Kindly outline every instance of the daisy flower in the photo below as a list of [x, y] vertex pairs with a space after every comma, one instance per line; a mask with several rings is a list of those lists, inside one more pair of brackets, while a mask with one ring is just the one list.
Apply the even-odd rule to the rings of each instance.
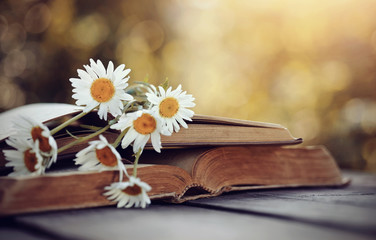
[[133, 152], [136, 153], [140, 150], [142, 151], [150, 138], [153, 147], [155, 151], [160, 152], [161, 147], [161, 143], [160, 134], [166, 135], [170, 135], [170, 133], [164, 129], [162, 127], [160, 119], [153, 114], [150, 110], [139, 110], [139, 111], [128, 113], [122, 116], [117, 123], [113, 124], [111, 128], [123, 131], [128, 130], [122, 140], [122, 148], [127, 148], [133, 141]]
[[98, 140], [93, 141], [89, 142], [89, 146], [86, 148], [80, 151], [76, 154], [76, 158], [74, 160], [76, 165], [81, 165], [78, 170], [92, 170], [96, 171], [113, 170], [120, 170], [120, 180], [122, 180], [122, 173], [124, 172], [127, 174], [124, 164], [122, 163], [120, 154], [117, 151], [112, 145], [108, 143], [107, 139], [104, 136], [100, 135]]
[[109, 190], [103, 194], [109, 200], [117, 202], [117, 207], [119, 208], [123, 207], [128, 208], [132, 207], [132, 206], [145, 208], [148, 203], [149, 205], [151, 201], [146, 192], [150, 191], [151, 187], [147, 183], [143, 182], [138, 178], [133, 177], [135, 176], [130, 176], [129, 181], [125, 182], [119, 182], [113, 183], [109, 186], [105, 187], [105, 190]]
[[33, 118], [19, 117], [14, 123], [14, 128], [17, 129], [17, 133], [11, 137], [16, 138], [20, 138], [28, 140], [32, 139], [33, 143], [38, 143], [39, 149], [40, 154], [45, 158], [50, 158], [47, 168], [54, 162], [56, 162], [57, 156], [57, 144], [55, 140], [51, 135], [49, 129], [44, 125], [32, 119]]
[[129, 94], [125, 92], [125, 89], [128, 85], [129, 76], [126, 77], [131, 70], [126, 68], [124, 71], [125, 65], [123, 64], [114, 69], [114, 64], [110, 61], [107, 68], [107, 70], [99, 59], [96, 63], [93, 59], [90, 59], [90, 66], [84, 65], [86, 71], [79, 69], [77, 70], [79, 78], [69, 78], [74, 88], [72, 97], [77, 100], [76, 103], [79, 106], [84, 106], [84, 112], [88, 112], [99, 106], [98, 114], [101, 119], [107, 120], [107, 114], [110, 113], [115, 117], [122, 113], [123, 105], [122, 101], [130, 101], [134, 98]]
[[41, 175], [45, 172], [45, 167], [43, 164], [43, 158], [40, 153], [39, 148], [39, 141], [34, 144], [30, 141], [20, 138], [10, 138], [5, 141], [9, 145], [17, 150], [3, 150], [6, 160], [8, 161], [5, 166], [8, 167], [13, 167], [13, 172], [9, 174], [9, 176], [32, 175]]
[[194, 112], [186, 108], [195, 107], [194, 99], [192, 95], [186, 94], [186, 91], [182, 92], [180, 84], [174, 91], [170, 86], [166, 91], [159, 85], [159, 93], [154, 91], [149, 91], [146, 95], [149, 101], [152, 105], [152, 110], [157, 113], [162, 120], [162, 124], [166, 126], [168, 130], [172, 133], [173, 131], [178, 132], [180, 128], [179, 124], [185, 128], [188, 127], [184, 120], [190, 121], [194, 114]]

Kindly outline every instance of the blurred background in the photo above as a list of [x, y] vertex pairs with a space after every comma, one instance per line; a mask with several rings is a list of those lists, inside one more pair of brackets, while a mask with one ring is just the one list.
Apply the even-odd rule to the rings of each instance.
[[77, 77], [76, 70], [89, 62], [89, 58], [100, 59], [106, 64], [112, 60], [116, 66], [122, 63], [132, 69], [130, 82], [141, 81], [147, 77], [151, 83], [160, 84], [167, 78], [174, 89], [179, 84], [196, 98], [195, 113], [278, 123], [287, 127], [295, 137], [303, 137], [305, 145], [322, 144], [328, 147], [342, 168], [376, 172], [376, 0], [332, 0], [328, 1], [306, 0], [231, 1], [219, 0], [194, 1], [172, 0], [107, 0], [58, 0], [54, 1], [24, 0], [2, 0], [0, 4], [0, 112], [30, 103], [49, 102], [73, 103], [69, 77]]

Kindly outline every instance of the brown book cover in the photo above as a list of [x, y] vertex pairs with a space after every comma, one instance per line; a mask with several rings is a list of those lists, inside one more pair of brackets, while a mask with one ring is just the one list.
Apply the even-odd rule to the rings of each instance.
[[[325, 147], [301, 147], [295, 145], [302, 142], [302, 139], [293, 137], [286, 127], [277, 124], [265, 123], [211, 116], [195, 115], [192, 122], [188, 122], [188, 129], [182, 129], [177, 133], [162, 137], [162, 154], [149, 150], [147, 145], [141, 157], [138, 176], [153, 188], [148, 194], [151, 199], [161, 199], [177, 203], [199, 198], [216, 196], [225, 192], [240, 190], [304, 186], [339, 186], [345, 184], [335, 161]], [[83, 143], [72, 148], [60, 153], [55, 169], [42, 176], [0, 177], [0, 215], [6, 215], [40, 211], [101, 206], [115, 204], [102, 195], [105, 187], [118, 179], [118, 171], [90, 172], [80, 172], [74, 169], [61, 169], [73, 166], [73, 155], [88, 145]], [[12, 134], [11, 121], [21, 114], [28, 116], [46, 124], [50, 129], [81, 111], [76, 106], [67, 104], [32, 104], [0, 114], [0, 149], [8, 148], [4, 140]], [[79, 137], [92, 133], [94, 128], [105, 126], [106, 122], [99, 120], [94, 111], [53, 136], [60, 147], [74, 140], [73, 135]], [[5, 167], [6, 160], [0, 151], [0, 169], [3, 176], [11, 170]], [[103, 134], [111, 143], [120, 133], [110, 129]], [[131, 164], [127, 171], [132, 172]], [[126, 149], [122, 154], [127, 155]]]
[[[177, 133], [175, 133], [170, 136], [162, 136], [162, 146], [173, 147], [185, 145], [186, 146], [216, 145], [241, 144], [292, 144], [301, 143], [302, 139], [293, 137], [288, 129], [278, 124], [267, 123], [213, 116], [199, 115], [197, 114], [192, 118], [193, 122], [187, 122], [188, 129], [183, 128]], [[46, 123], [50, 129], [60, 124], [64, 121], [81, 111], [76, 105], [53, 103], [42, 103], [26, 105], [0, 114], [0, 141], [11, 135], [14, 131], [12, 128], [13, 122], [17, 117], [22, 116], [30, 117], [40, 122]], [[84, 134], [90, 130], [86, 127], [103, 127], [107, 122], [99, 120], [96, 113], [92, 112], [82, 118], [68, 127], [68, 130], [72, 133]], [[115, 130], [109, 130], [108, 137], [115, 137], [119, 133]], [[57, 137], [57, 142], [61, 138], [69, 136], [64, 130]]]
[[[213, 116], [199, 115], [195, 115], [192, 122], [188, 122], [188, 129], [182, 128], [179, 132], [175, 133], [170, 136], [161, 136], [162, 148], [184, 148], [189, 147], [241, 145], [275, 145], [298, 144], [302, 142], [302, 138], [294, 138], [288, 129], [278, 124], [267, 123]], [[51, 129], [80, 112], [77, 106], [68, 104], [52, 103], [40, 103], [23, 106], [0, 114], [0, 149], [8, 148], [4, 140], [14, 132], [13, 126], [13, 122], [17, 117], [22, 116], [30, 117], [40, 122], [44, 123]], [[75, 139], [71, 136], [81, 137], [85, 136], [93, 132], [93, 128], [106, 126], [107, 122], [100, 120], [95, 112], [91, 112], [76, 122], [54, 135], [56, 141], [59, 148]], [[60, 156], [77, 152], [87, 146], [87, 143], [83, 142], [61, 153]], [[110, 129], [102, 134], [111, 142], [115, 141], [119, 133], [117, 130]], [[3, 153], [0, 150], [0, 166], [4, 166], [5, 160]], [[146, 146], [146, 149], [152, 148], [150, 141]]]
[[[225, 192], [242, 190], [291, 187], [310, 186], [340, 186], [345, 184], [346, 180], [342, 179], [340, 171], [330, 153], [323, 146], [308, 147], [256, 146], [249, 145], [245, 146], [214, 147], [210, 148], [174, 149], [163, 151], [158, 155], [151, 151], [145, 153], [140, 160], [141, 164], [138, 170], [138, 176], [153, 188], [148, 194], [152, 200], [158, 199], [178, 203], [199, 198], [216, 196]], [[118, 171], [88, 172], [68, 171], [51, 172], [41, 176], [0, 177], [0, 193], [1, 197], [0, 210], [0, 215], [8, 215], [41, 211], [91, 207], [111, 205], [115, 204], [103, 196], [104, 188], [118, 179]], [[132, 166], [128, 166], [128, 172], [132, 173]]]

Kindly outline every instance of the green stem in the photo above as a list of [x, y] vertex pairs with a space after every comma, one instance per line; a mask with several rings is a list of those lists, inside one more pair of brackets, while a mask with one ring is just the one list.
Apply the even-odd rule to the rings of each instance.
[[59, 153], [77, 144], [88, 140], [96, 136], [97, 136], [107, 130], [110, 126], [111, 125], [108, 125], [106, 126], [100, 130], [89, 135], [85, 137], [82, 137], [74, 141], [69, 143], [70, 144], [65, 145], [58, 149], [58, 153]]
[[137, 175], [137, 168], [139, 159], [141, 155], [142, 149], [140, 148], [138, 152], [136, 154], [134, 163], [133, 172], [133, 177], [135, 177], [136, 179]]
[[128, 131], [130, 129], [128, 128], [126, 129], [119, 134], [117, 138], [112, 144], [113, 147], [116, 148], [117, 148], [120, 143], [122, 139]]
[[89, 113], [87, 112], [81, 112], [81, 113], [66, 121], [60, 125], [56, 127], [50, 131], [50, 134], [53, 135], [64, 128], [69, 125], [73, 122], [79, 119]]

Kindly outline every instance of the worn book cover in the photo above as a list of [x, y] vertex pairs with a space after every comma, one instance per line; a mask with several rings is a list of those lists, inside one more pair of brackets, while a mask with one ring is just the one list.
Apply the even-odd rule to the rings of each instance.
[[[347, 181], [342, 179], [340, 171], [330, 153], [323, 146], [309, 147], [252, 146], [239, 146], [166, 150], [160, 155], [150, 151], [140, 160], [141, 164], [138, 170], [139, 176], [150, 184], [152, 189], [149, 193], [150, 199], [158, 199], [178, 203], [199, 198], [216, 196], [225, 192], [256, 189], [310, 186], [343, 186]], [[64, 170], [52, 171], [43, 176], [0, 177], [0, 192], [1, 196], [0, 215], [6, 215], [29, 212], [113, 205], [114, 203], [103, 196], [103, 187], [118, 179], [118, 171], [88, 172], [79, 172], [70, 168]], [[132, 173], [132, 165], [127, 166], [128, 172]]]
[[[298, 145], [303, 139], [293, 137], [289, 131], [282, 125], [202, 115], [195, 115], [187, 128], [171, 135], [162, 137], [163, 152], [159, 153], [152, 150], [151, 142], [147, 143], [139, 163], [138, 176], [151, 186], [151, 190], [148, 194], [150, 198], [179, 203], [189, 200], [205, 197], [212, 197], [230, 191], [271, 188], [306, 186], [340, 186], [347, 182], [342, 177], [334, 159], [324, 146], [306, 147]], [[115, 204], [103, 195], [103, 188], [119, 179], [119, 171], [77, 171], [77, 167], [73, 162], [74, 155], [88, 145], [85, 141], [61, 153], [54, 167], [41, 176], [24, 176], [10, 177], [5, 175], [12, 170], [5, 166], [6, 161], [3, 155], [1, 159], [0, 196], [1, 194], [0, 214], [5, 215], [40, 211], [101, 206]], [[52, 128], [81, 111], [76, 106], [67, 104], [36, 104], [22, 107], [0, 115], [0, 119], [3, 124], [1, 133], [2, 149], [9, 148], [3, 140], [13, 132], [9, 119], [25, 114], [43, 123]], [[103, 127], [106, 123], [97, 118], [96, 112], [92, 112], [57, 133], [55, 138], [58, 145], [63, 146], [79, 137], [85, 136], [94, 131], [96, 127]], [[133, 173], [132, 154], [128, 149], [123, 150], [119, 149], [128, 172]], [[120, 134], [111, 128], [102, 134], [111, 142]]]

